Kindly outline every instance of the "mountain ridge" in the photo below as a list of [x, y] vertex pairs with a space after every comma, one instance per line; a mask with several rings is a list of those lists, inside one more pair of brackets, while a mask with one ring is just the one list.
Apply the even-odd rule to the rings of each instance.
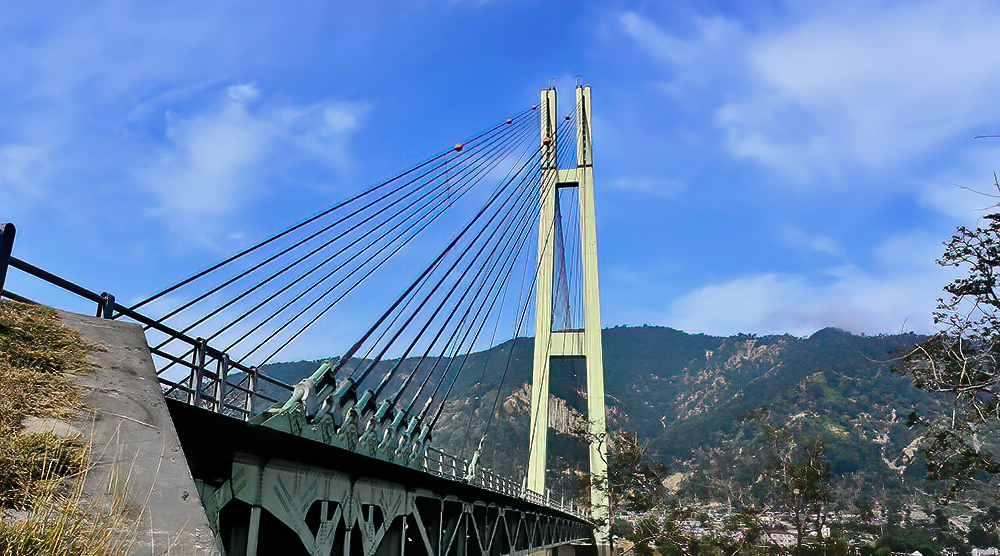
[[[794, 427], [825, 440], [835, 474], [863, 472], [890, 479], [906, 474], [916, 476], [912, 446], [918, 432], [908, 430], [900, 416], [916, 407], [926, 409], [940, 402], [912, 386], [907, 378], [891, 373], [892, 352], [910, 348], [925, 337], [913, 333], [858, 335], [836, 328], [823, 328], [808, 336], [738, 334], [730, 337], [693, 334], [667, 327], [643, 325], [603, 329], [606, 400], [610, 427], [635, 431], [654, 454], [678, 469], [698, 467], [698, 455], [707, 448], [737, 450], [743, 447], [738, 440], [742, 415], [766, 405], [781, 425]], [[495, 398], [497, 409], [482, 452], [482, 463], [513, 476], [521, 476], [526, 465], [528, 417], [533, 338], [518, 338], [470, 355], [435, 429], [434, 442], [447, 451], [469, 457], [478, 445]], [[586, 411], [581, 368], [577, 360], [552, 360], [552, 393], [561, 424], [550, 434], [551, 474], [581, 464], [586, 452], [567, 431], [569, 415]], [[319, 362], [292, 362], [268, 365], [262, 371], [292, 383], [311, 373]], [[499, 379], [509, 358], [511, 363], [502, 386]], [[403, 367], [413, 369], [414, 362], [404, 361]]]

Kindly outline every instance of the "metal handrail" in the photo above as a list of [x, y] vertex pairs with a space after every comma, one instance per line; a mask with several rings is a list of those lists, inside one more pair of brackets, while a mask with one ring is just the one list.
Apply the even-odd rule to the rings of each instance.
[[[35, 302], [3, 288], [8, 267], [12, 267], [97, 304], [97, 317], [112, 319], [123, 316], [191, 346], [195, 356], [191, 362], [154, 347], [149, 352], [191, 370], [190, 374], [179, 382], [157, 375], [167, 397], [176, 391], [185, 394], [189, 404], [201, 406], [206, 404], [217, 413], [236, 412], [244, 421], [253, 417], [252, 404], [255, 397], [275, 404], [280, 401], [254, 390], [258, 379], [292, 392], [293, 386], [258, 372], [256, 368], [232, 361], [226, 353], [208, 345], [206, 340], [192, 337], [171, 327], [117, 303], [114, 296], [106, 292], [99, 294], [11, 255], [15, 229], [13, 224], [0, 224], [0, 296], [26, 303]], [[453, 456], [433, 446], [424, 449], [423, 468], [425, 472], [452, 480], [463, 481], [500, 494], [519, 498], [541, 505], [557, 509], [584, 520], [590, 519], [574, 503], [554, 502], [548, 492], [544, 495], [528, 490], [522, 485], [487, 468], [480, 468], [471, 473], [469, 460]], [[241, 371], [248, 378], [248, 386], [228, 381], [229, 370]], [[226, 402], [228, 390], [244, 394], [244, 407]], [[214, 359], [219, 363], [220, 373], [207, 368], [208, 358]], [[209, 381], [206, 389], [205, 378]]]
[[557, 509], [581, 519], [589, 520], [589, 516], [584, 512], [582, 508], [571, 501], [566, 503], [564, 500], [554, 501], [550, 491], [543, 495], [527, 489], [520, 484], [487, 468], [479, 468], [472, 477], [467, 476], [470, 461], [449, 454], [435, 447], [427, 447], [424, 452], [423, 470], [428, 473], [448, 479], [465, 481], [490, 491], [509, 496], [523, 499], [536, 504]]
[[[34, 303], [33, 301], [2, 288], [8, 267], [12, 267], [55, 286], [97, 304], [97, 317], [112, 319], [124, 316], [194, 348], [195, 360], [190, 362], [159, 349], [151, 348], [151, 353], [187, 368], [191, 371], [186, 379], [176, 382], [158, 375], [159, 382], [165, 387], [165, 396], [176, 391], [186, 393], [189, 403], [208, 406], [218, 412], [228, 409], [240, 411], [245, 421], [251, 417], [254, 397], [274, 404], [280, 400], [254, 390], [258, 379], [291, 392], [293, 386], [258, 372], [256, 368], [230, 359], [227, 353], [211, 346], [204, 339], [192, 337], [163, 323], [117, 303], [114, 296], [106, 292], [100, 294], [11, 255], [15, 227], [11, 224], [1, 224], [0, 229], [0, 296], [21, 302]], [[225, 402], [225, 393], [233, 391], [241, 392], [244, 396], [245, 409]], [[249, 378], [249, 386], [229, 381], [227, 375], [229, 371], [239, 371]], [[219, 362], [220, 367], [225, 366], [225, 372], [217, 373], [206, 368], [210, 359]], [[213, 395], [205, 389], [223, 394]]]

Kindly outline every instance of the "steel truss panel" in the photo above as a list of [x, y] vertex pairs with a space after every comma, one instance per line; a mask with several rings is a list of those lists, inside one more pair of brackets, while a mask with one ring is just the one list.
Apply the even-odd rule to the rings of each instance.
[[[587, 541], [591, 535], [585, 523], [527, 508], [518, 508], [489, 501], [461, 499], [452, 494], [404, 486], [390, 481], [352, 475], [344, 472], [278, 459], [264, 461], [253, 455], [240, 453], [234, 458], [231, 477], [216, 489], [203, 484], [203, 500], [212, 526], [230, 555], [256, 555], [260, 543], [276, 532], [261, 527], [261, 514], [266, 512], [286, 528], [286, 537], [300, 540], [300, 546], [285, 546], [282, 553], [321, 556], [521, 556], [570, 543]], [[229, 508], [238, 504], [250, 506], [247, 520], [229, 520], [224, 525], [222, 517]]]

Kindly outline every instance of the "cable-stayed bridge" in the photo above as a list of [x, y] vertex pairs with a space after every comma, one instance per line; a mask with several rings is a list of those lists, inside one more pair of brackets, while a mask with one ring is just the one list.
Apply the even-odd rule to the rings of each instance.
[[[96, 302], [98, 317], [133, 320], [142, 326], [206, 513], [226, 554], [420, 555], [447, 556], [520, 554], [586, 544], [604, 553], [609, 545], [604, 401], [593, 187], [590, 88], [578, 85], [572, 110], [558, 114], [555, 89], [543, 90], [540, 103], [144, 299], [126, 306], [107, 292], [97, 293], [24, 261], [13, 249], [14, 225], [0, 226], [0, 292], [12, 300], [32, 302], [3, 287], [9, 267]], [[523, 477], [503, 477], [480, 464], [514, 349], [508, 351], [497, 389], [478, 400], [492, 408], [471, 453], [449, 454], [433, 445], [433, 434], [471, 354], [531, 333], [535, 337], [529, 438], [530, 454]], [[591, 487], [586, 508], [546, 488], [549, 377], [552, 358], [577, 358], [585, 362]], [[289, 385], [267, 374], [267, 364], [319, 351], [342, 354], [318, 365], [313, 375]]]

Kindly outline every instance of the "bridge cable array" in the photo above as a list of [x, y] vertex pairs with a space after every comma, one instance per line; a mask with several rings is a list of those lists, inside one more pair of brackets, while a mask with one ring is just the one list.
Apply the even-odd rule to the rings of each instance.
[[[572, 272], [566, 274], [567, 261], [577, 261], [576, 266], [580, 271], [580, 232], [578, 216], [579, 208], [575, 194], [571, 198], [572, 202], [568, 207], [571, 212], [570, 219], [561, 219], [559, 200], [563, 191], [577, 192], [575, 188], [564, 190], [557, 188], [555, 193], [557, 198], [555, 224], [552, 229], [543, 232], [545, 244], [553, 243], [555, 265], [554, 272], [554, 283], [559, 285], [562, 272], [562, 285], [567, 292], [575, 286], [578, 295], [561, 299], [555, 297], [553, 301], [554, 307], [561, 305], [565, 306], [572, 299], [573, 303], [567, 307], [566, 314], [571, 308], [576, 315], [582, 309], [582, 281], [574, 279]], [[496, 416], [501, 393], [514, 357], [517, 338], [521, 335], [525, 322], [531, 322], [530, 317], [534, 306], [530, 294], [535, 288], [539, 270], [537, 263], [533, 268], [530, 283], [525, 291], [524, 284], [527, 279], [528, 266], [525, 265], [522, 280], [522, 290], [528, 295], [517, 303], [521, 309], [513, 332], [510, 337], [514, 339], [510, 345], [490, 410], [486, 417], [486, 424], [482, 427], [480, 439], [476, 448], [470, 458], [474, 465], [479, 460], [487, 437]], [[579, 111], [578, 105], [559, 127], [557, 136], [562, 136], [575, 127], [575, 118]], [[573, 149], [563, 149], [559, 157], [557, 167], [562, 168], [569, 167], [574, 154]], [[465, 454], [471, 434], [474, 420], [470, 418], [467, 424], [460, 454]], [[488, 357], [477, 385], [480, 392], [482, 388], [488, 365]], [[566, 235], [572, 240], [569, 258], [567, 258]], [[546, 183], [542, 187], [543, 194], [556, 184]], [[478, 409], [481, 399], [478, 395], [473, 413]], [[489, 345], [495, 345], [495, 332]], [[557, 318], [558, 311], [553, 311], [553, 320]], [[571, 317], [569, 322], [580, 322]]]
[[[351, 409], [428, 440], [464, 370], [476, 351], [493, 346], [502, 321], [512, 322], [511, 339], [524, 334], [537, 268], [531, 238], [537, 227], [540, 194], [554, 183], [542, 183], [540, 164], [542, 148], [537, 144], [535, 106], [352, 197], [322, 211], [134, 304], [129, 310], [161, 311], [157, 321], [214, 346], [244, 367], [263, 369], [279, 355], [336, 350], [336, 341], [353, 336], [358, 339], [331, 364], [342, 403], [353, 402]], [[188, 358], [199, 358], [198, 349], [146, 326], [161, 376], [186, 372]], [[512, 342], [483, 435], [487, 435], [513, 355]], [[562, 260], [567, 243], [561, 223], [552, 239]], [[363, 329], [359, 317], [379, 305], [387, 308]], [[559, 123], [562, 132], [575, 126], [575, 112]], [[490, 367], [489, 351], [482, 360], [481, 383]], [[564, 283], [573, 283], [564, 263], [559, 262]], [[454, 231], [463, 211], [475, 214]], [[176, 396], [182, 377], [166, 392]], [[567, 162], [572, 149], [564, 149], [562, 164]], [[511, 278], [521, 274], [519, 287]]]
[[[207, 329], [206, 339], [214, 340], [250, 317], [254, 317], [258, 325], [244, 330], [229, 342], [225, 352], [250, 339], [264, 327], [340, 272], [340, 278], [318, 296], [329, 295], [335, 288], [346, 285], [348, 290], [359, 281], [349, 282], [351, 278], [382, 263], [394, 254], [468, 191], [476, 176], [469, 171], [476, 163], [514, 141], [526, 139], [529, 119], [522, 116], [521, 120], [478, 136], [479, 143], [465, 150], [466, 157], [458, 158], [454, 149], [431, 159], [434, 164], [425, 163], [371, 189], [367, 193], [386, 189], [388, 185], [396, 185], [390, 191], [350, 212], [351, 202], [341, 203], [234, 256], [158, 293], [135, 306], [159, 299], [202, 278], [217, 276], [220, 269], [245, 259], [261, 248], [317, 222], [320, 217], [336, 215], [337, 219], [309, 233], [261, 260], [249, 261], [239, 272], [220, 281], [158, 319], [173, 324], [185, 317], [189, 317], [181, 329], [185, 333]], [[336, 250], [237, 316], [222, 313], [282, 276], [293, 276], [288, 272], [333, 246], [340, 239], [342, 244]], [[298, 291], [270, 314], [262, 313], [262, 309], [290, 291], [319, 269], [332, 264], [324, 276]], [[269, 275], [260, 276], [268, 265], [294, 254], [330, 231], [332, 236]], [[303, 307], [289, 319], [277, 326], [246, 353], [251, 354], [273, 340], [277, 332], [285, 330], [304, 315]], [[380, 229], [386, 229], [366, 245], [360, 243]], [[223, 300], [192, 317], [199, 308], [219, 299]], [[170, 337], [153, 346], [158, 351], [171, 342]], [[237, 293], [228, 299], [221, 298], [226, 289]], [[394, 207], [399, 207], [377, 222], [372, 221]], [[356, 203], [365, 199], [365, 193], [351, 199]], [[369, 229], [360, 232], [362, 225], [374, 223]], [[247, 361], [248, 355], [244, 354], [239, 361]]]

